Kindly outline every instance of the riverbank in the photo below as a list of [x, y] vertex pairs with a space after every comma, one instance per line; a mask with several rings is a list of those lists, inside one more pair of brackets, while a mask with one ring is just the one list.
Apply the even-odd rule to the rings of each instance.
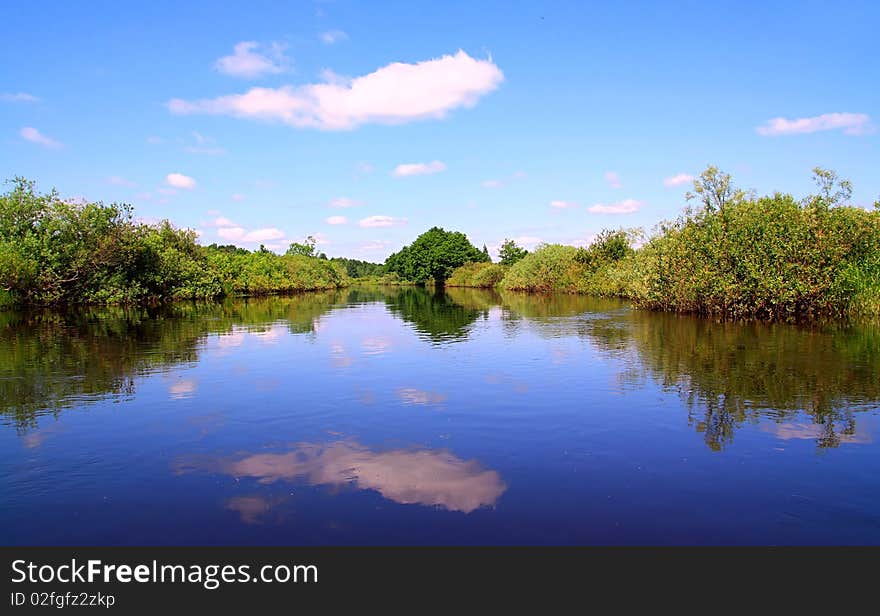
[[[799, 201], [783, 193], [757, 198], [730, 191], [705, 197], [702, 208], [690, 210], [674, 222], [664, 224], [656, 234], [646, 239], [637, 231], [604, 232], [587, 248], [545, 244], [512, 265], [494, 286], [502, 289], [538, 292], [579, 293], [628, 299], [638, 308], [737, 319], [781, 321], [880, 315], [880, 211], [841, 205], [823, 194]], [[449, 279], [460, 286], [484, 286], [478, 273], [491, 271], [485, 264], [470, 264], [457, 269]]]

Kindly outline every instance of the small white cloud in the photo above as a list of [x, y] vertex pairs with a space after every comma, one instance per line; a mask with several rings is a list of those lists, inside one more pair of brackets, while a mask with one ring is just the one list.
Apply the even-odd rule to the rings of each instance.
[[342, 216], [332, 216], [325, 219], [325, 223], [332, 225], [342, 225], [347, 224], [348, 221], [346, 217]]
[[613, 171], [607, 171], [604, 175], [605, 180], [611, 188], [618, 189], [622, 187], [622, 184], [620, 179], [619, 174]]
[[33, 127], [23, 127], [19, 133], [21, 137], [27, 141], [37, 144], [50, 149], [58, 149], [64, 146], [63, 144], [49, 137], [44, 135], [37, 129]]
[[266, 242], [274, 240], [278, 240], [284, 237], [284, 232], [276, 228], [270, 228], [262, 228], [247, 233], [242, 239], [242, 241], [255, 243], [260, 242]]
[[395, 177], [405, 177], [418, 175], [433, 174], [439, 173], [446, 170], [446, 165], [440, 161], [436, 160], [429, 163], [407, 163], [398, 165], [391, 174]]
[[110, 176], [106, 178], [106, 182], [112, 185], [128, 187], [134, 187], [138, 184], [120, 176]]
[[681, 173], [668, 177], [663, 180], [663, 184], [668, 187], [673, 187], [688, 183], [694, 181], [694, 176], [684, 173]]
[[242, 194], [238, 193], [235, 193], [230, 196], [231, 200], [238, 202], [244, 201], [246, 200], [246, 196]]
[[209, 226], [224, 228], [238, 227], [239, 225], [229, 219], [222, 216], [219, 216], [209, 223]]
[[[541, 244], [543, 240], [538, 237], [525, 235], [512, 238], [513, 241], [518, 245], [526, 248], [529, 250], [533, 250], [537, 245]], [[499, 245], [500, 248], [500, 242]]]
[[264, 47], [255, 41], [244, 41], [236, 44], [232, 55], [222, 57], [216, 61], [215, 67], [219, 72], [236, 77], [251, 79], [265, 75], [282, 73], [288, 69], [289, 61], [284, 54], [284, 46], [276, 43]]
[[30, 94], [22, 92], [17, 93], [0, 93], [0, 101], [17, 103], [36, 103], [40, 101], [40, 98]]
[[365, 218], [359, 221], [358, 224], [360, 227], [367, 228], [383, 227], [398, 226], [407, 224], [407, 219], [397, 218], [378, 215]]
[[757, 133], [764, 136], [773, 136], [801, 134], [841, 129], [848, 135], [862, 135], [873, 131], [873, 127], [870, 122], [870, 118], [867, 114], [847, 113], [829, 113], [811, 117], [789, 119], [780, 117], [769, 120], [763, 125], [756, 128]]
[[637, 212], [643, 204], [642, 202], [634, 199], [627, 199], [620, 202], [609, 204], [597, 204], [587, 209], [590, 213], [607, 214], [627, 214]]
[[373, 240], [360, 244], [355, 250], [362, 253], [371, 253], [386, 251], [391, 244], [389, 240]]
[[241, 240], [246, 235], [246, 230], [241, 227], [223, 227], [217, 230], [217, 235], [226, 240], [233, 241]]
[[328, 45], [331, 45], [341, 41], [348, 40], [348, 35], [344, 31], [340, 30], [332, 30], [320, 33], [320, 38], [322, 42]]
[[501, 187], [504, 185], [503, 181], [499, 180], [486, 180], [482, 182], [482, 187], [492, 189]]
[[363, 202], [351, 199], [347, 197], [338, 197], [331, 200], [328, 205], [329, 207], [341, 209], [355, 207], [363, 205]]
[[578, 208], [578, 203], [571, 201], [555, 200], [550, 202], [550, 206], [557, 209], [563, 209]]
[[196, 187], [196, 181], [191, 177], [178, 173], [170, 173], [165, 177], [166, 184], [175, 188], [190, 190]]
[[398, 62], [387, 65], [369, 74], [351, 79], [344, 79], [334, 76], [320, 83], [274, 88], [255, 87], [244, 93], [192, 101], [173, 99], [167, 103], [168, 110], [176, 114], [212, 114], [281, 122], [299, 128], [315, 128], [323, 130], [350, 130], [367, 123], [398, 124], [418, 120], [443, 118], [451, 110], [462, 107], [473, 107], [482, 96], [496, 89], [504, 79], [502, 71], [490, 60], [478, 60], [459, 50], [456, 54], [412, 64]]

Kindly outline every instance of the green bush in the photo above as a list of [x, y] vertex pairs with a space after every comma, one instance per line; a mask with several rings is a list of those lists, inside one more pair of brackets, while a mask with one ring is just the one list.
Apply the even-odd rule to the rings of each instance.
[[446, 280], [446, 286], [457, 287], [493, 288], [499, 284], [505, 275], [508, 268], [502, 265], [485, 262], [469, 263], [454, 270], [450, 277]]
[[253, 252], [233, 247], [199, 247], [194, 230], [176, 228], [166, 221], [151, 225], [136, 223], [129, 205], [94, 203], [73, 203], [62, 200], [55, 191], [39, 195], [33, 182], [18, 177], [10, 191], [0, 197], [0, 292], [3, 303], [34, 304], [88, 303], [115, 304], [177, 299], [214, 298], [232, 294], [254, 295], [334, 288], [347, 285], [348, 279], [343, 264], [335, 264], [325, 259], [295, 254], [280, 256], [264, 250]]
[[586, 281], [587, 267], [577, 259], [578, 249], [571, 246], [549, 244], [540, 246], [510, 267], [500, 284], [503, 289], [543, 292], [555, 291], [572, 293], [586, 291]]

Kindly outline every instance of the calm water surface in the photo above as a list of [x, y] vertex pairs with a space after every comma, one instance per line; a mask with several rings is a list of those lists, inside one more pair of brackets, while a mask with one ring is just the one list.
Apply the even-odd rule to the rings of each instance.
[[806, 329], [788, 325], [720, 324], [697, 318], [638, 312], [618, 302], [568, 296], [543, 297], [457, 289], [435, 294], [421, 289], [355, 289], [293, 297], [144, 309], [86, 309], [68, 312], [0, 313], [0, 544], [19, 544], [880, 544], [880, 328], [876, 323]]

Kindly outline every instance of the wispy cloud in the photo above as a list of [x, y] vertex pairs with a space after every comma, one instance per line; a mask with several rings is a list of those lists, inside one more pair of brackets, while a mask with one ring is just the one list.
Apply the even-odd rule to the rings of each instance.
[[239, 202], [245, 201], [247, 199], [246, 195], [239, 193], [233, 193], [230, 198], [234, 201]]
[[265, 242], [283, 239], [285, 234], [282, 230], [272, 227], [255, 229], [247, 233], [243, 236], [242, 241], [252, 243]]
[[233, 54], [219, 58], [215, 64], [215, 69], [222, 73], [241, 78], [252, 79], [266, 75], [285, 72], [289, 66], [289, 60], [284, 54], [284, 46], [274, 42], [269, 45], [262, 45], [253, 41], [238, 42], [234, 47]]
[[618, 173], [613, 171], [607, 171], [604, 175], [605, 180], [611, 188], [618, 189], [622, 187], [622, 184]]
[[550, 202], [550, 207], [557, 209], [568, 209], [575, 208], [579, 207], [578, 203], [571, 201], [558, 200], [554, 200]]
[[446, 170], [446, 164], [440, 161], [436, 160], [429, 163], [411, 163], [399, 164], [392, 172], [393, 177], [405, 177], [418, 175], [435, 174]]
[[349, 197], [338, 197], [331, 200], [327, 205], [332, 208], [342, 209], [361, 206], [365, 202], [347, 198]]
[[191, 154], [212, 155], [225, 155], [227, 152], [225, 148], [217, 146], [214, 139], [209, 137], [204, 136], [194, 131], [191, 133], [194, 143], [184, 147], [184, 151]]
[[756, 128], [757, 133], [764, 136], [777, 136], [810, 133], [841, 129], [845, 135], [861, 135], [873, 132], [874, 128], [871, 124], [868, 114], [854, 113], [829, 113], [811, 117], [789, 119], [780, 117], [769, 120], [763, 125]]
[[31, 142], [50, 149], [59, 149], [63, 147], [62, 143], [43, 134], [37, 129], [33, 127], [23, 127], [19, 133], [21, 137], [27, 141]]
[[364, 228], [387, 227], [405, 225], [407, 224], [407, 219], [379, 215], [375, 216], [372, 216], [362, 219], [358, 223], [359, 226]]
[[328, 31], [322, 32], [319, 36], [322, 42], [328, 45], [331, 45], [341, 41], [348, 40], [348, 35], [344, 31], [340, 30], [332, 30]]
[[364, 76], [348, 80], [327, 74], [323, 83], [275, 88], [255, 87], [244, 93], [192, 101], [174, 99], [168, 102], [167, 108], [174, 114], [213, 114], [280, 122], [299, 128], [305, 127], [326, 130], [350, 130], [367, 123], [398, 124], [416, 120], [441, 118], [454, 108], [474, 106], [482, 96], [497, 88], [503, 80], [503, 72], [490, 60], [474, 59], [462, 50], [454, 54], [413, 64], [392, 63]]
[[480, 184], [485, 188], [493, 189], [502, 187], [504, 184], [504, 182], [500, 180], [485, 180]]
[[197, 184], [196, 180], [191, 177], [178, 173], [170, 173], [165, 177], [166, 184], [174, 188], [190, 190], [195, 188]]
[[123, 177], [114, 175], [106, 178], [106, 182], [111, 185], [122, 186], [131, 188], [138, 186], [135, 182], [128, 180]]
[[391, 240], [372, 240], [361, 244], [356, 247], [356, 252], [369, 253], [381, 252], [387, 250], [391, 244]]
[[642, 202], [634, 199], [627, 199], [619, 202], [608, 204], [597, 204], [590, 207], [588, 211], [592, 213], [603, 214], [627, 214], [637, 212], [643, 204]]
[[18, 93], [0, 93], [0, 101], [4, 102], [21, 103], [35, 103], [40, 102], [40, 98], [28, 93], [20, 92]]
[[663, 184], [668, 187], [673, 187], [688, 183], [694, 181], [694, 176], [684, 173], [681, 173], [668, 177], [663, 180]]
[[325, 222], [330, 225], [342, 225], [347, 224], [348, 220], [345, 216], [332, 216], [325, 219]]

